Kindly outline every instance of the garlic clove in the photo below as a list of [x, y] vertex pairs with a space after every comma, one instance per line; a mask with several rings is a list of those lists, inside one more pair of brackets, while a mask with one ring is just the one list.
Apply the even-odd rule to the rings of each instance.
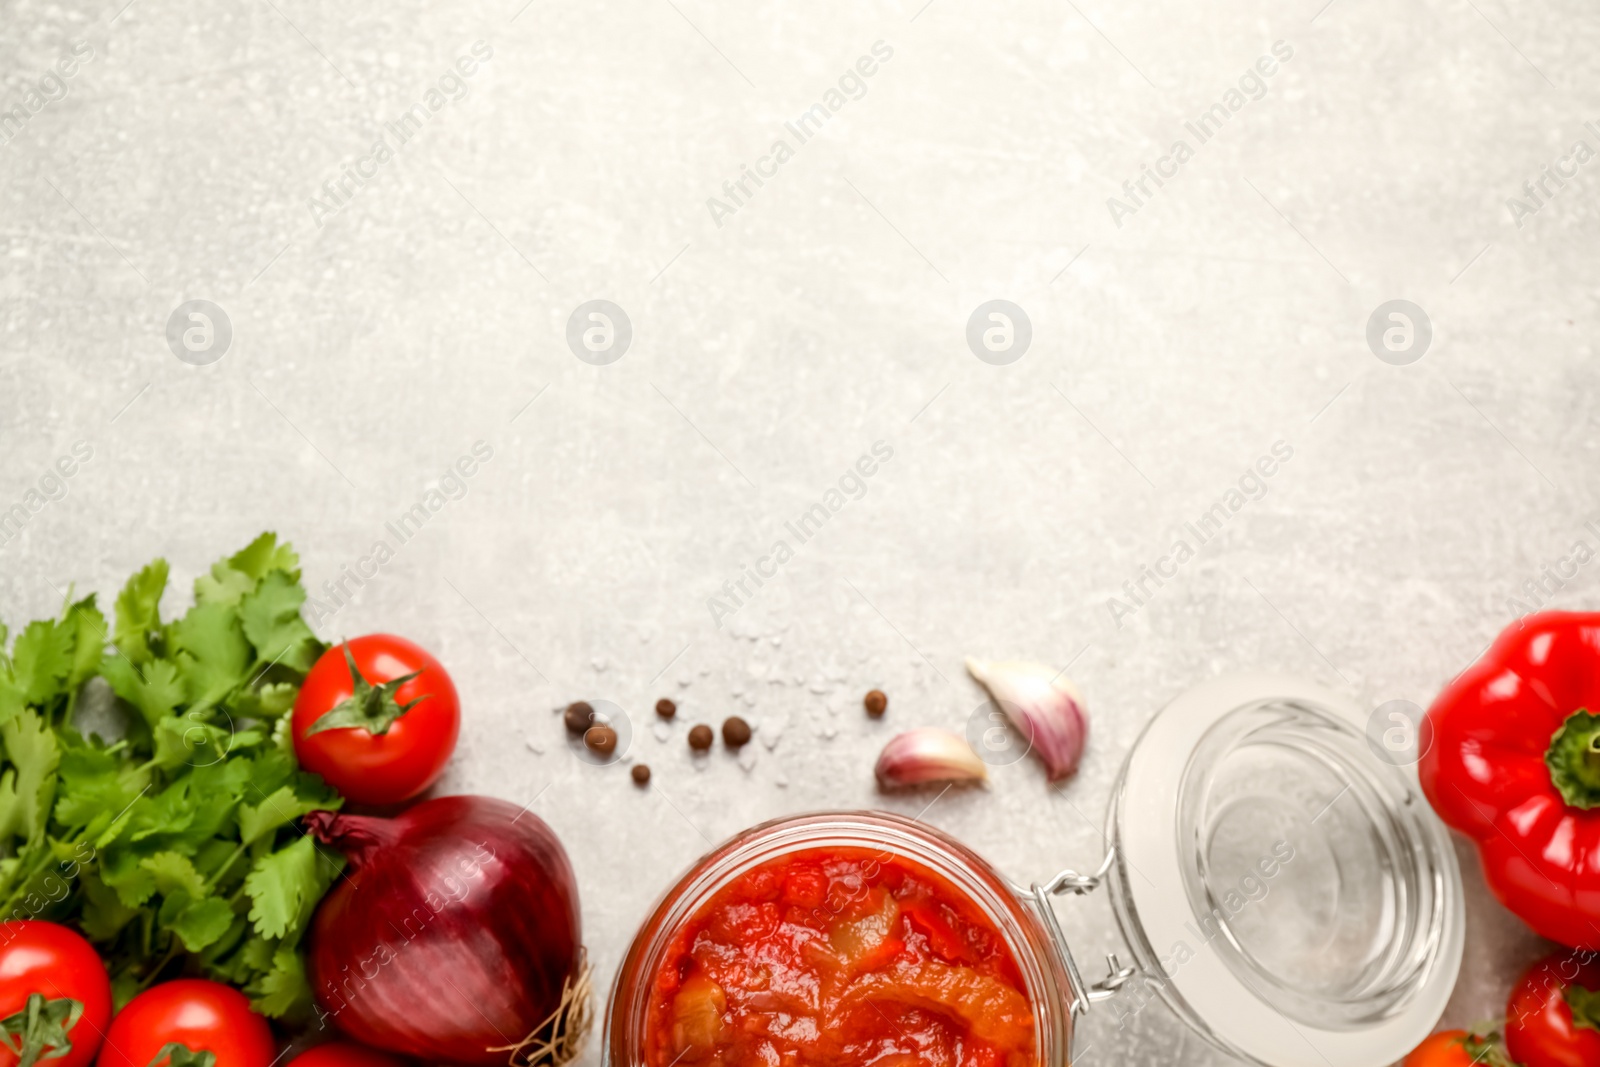
[[975, 782], [986, 779], [986, 767], [964, 738], [950, 731], [933, 727], [911, 729], [895, 736], [886, 744], [877, 761], [875, 772], [880, 785], [886, 788], [909, 786], [939, 781]]
[[1059, 672], [1041, 664], [1022, 661], [988, 662], [968, 657], [965, 665], [973, 678], [983, 686], [1023, 738], [1044, 760], [1049, 780], [1055, 781], [1076, 772], [1087, 739], [1088, 719], [1085, 702], [1075, 686]]

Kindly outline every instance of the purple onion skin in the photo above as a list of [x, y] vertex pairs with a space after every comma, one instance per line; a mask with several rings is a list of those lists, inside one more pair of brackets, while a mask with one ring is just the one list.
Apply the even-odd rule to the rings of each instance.
[[421, 802], [392, 819], [318, 812], [305, 817], [307, 826], [320, 840], [347, 855], [351, 868], [319, 906], [310, 933], [308, 971], [322, 1017], [349, 1036], [374, 1047], [435, 1062], [465, 1065], [505, 1065], [508, 1053], [487, 1050], [520, 1042], [560, 1004], [564, 982], [578, 967], [581, 948], [579, 903], [572, 868], [556, 835], [540, 818], [506, 801], [476, 796], [451, 796]]

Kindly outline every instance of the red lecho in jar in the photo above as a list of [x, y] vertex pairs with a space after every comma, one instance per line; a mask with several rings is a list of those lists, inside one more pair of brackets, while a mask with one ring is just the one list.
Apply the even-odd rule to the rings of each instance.
[[652, 978], [644, 1038], [645, 1061], [652, 1067], [682, 1064], [762, 1064], [773, 1067], [825, 1064], [831, 1067], [1033, 1067], [1038, 1061], [1033, 1012], [1020, 971], [1003, 936], [968, 898], [939, 875], [906, 857], [865, 848], [831, 847], [795, 851], [747, 871], [718, 890], [673, 935]]

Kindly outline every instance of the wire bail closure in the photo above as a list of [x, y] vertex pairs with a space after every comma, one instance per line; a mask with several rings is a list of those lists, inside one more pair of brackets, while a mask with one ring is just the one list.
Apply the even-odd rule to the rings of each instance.
[[1069, 869], [1062, 871], [1044, 885], [1036, 883], [1031, 886], [1031, 892], [1049, 934], [1060, 952], [1067, 975], [1071, 995], [1070, 1012], [1074, 1018], [1086, 1014], [1092, 1004], [1109, 999], [1138, 973], [1136, 968], [1122, 966], [1115, 952], [1107, 955], [1107, 976], [1092, 985], [1085, 983], [1051, 903], [1051, 897], [1065, 895], [1081, 896], [1091, 893], [1104, 881], [1115, 860], [1116, 852], [1113, 846], [1092, 874], [1081, 874]]

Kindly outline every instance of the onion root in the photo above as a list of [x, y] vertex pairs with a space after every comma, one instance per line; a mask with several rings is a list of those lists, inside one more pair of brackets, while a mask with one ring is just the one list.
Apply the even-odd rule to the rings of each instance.
[[588, 963], [586, 949], [582, 949], [574, 974], [564, 981], [561, 1001], [555, 1010], [521, 1041], [513, 1045], [493, 1047], [488, 1051], [509, 1052], [508, 1064], [512, 1067], [566, 1067], [581, 1055], [593, 1017], [592, 990], [592, 969]]

